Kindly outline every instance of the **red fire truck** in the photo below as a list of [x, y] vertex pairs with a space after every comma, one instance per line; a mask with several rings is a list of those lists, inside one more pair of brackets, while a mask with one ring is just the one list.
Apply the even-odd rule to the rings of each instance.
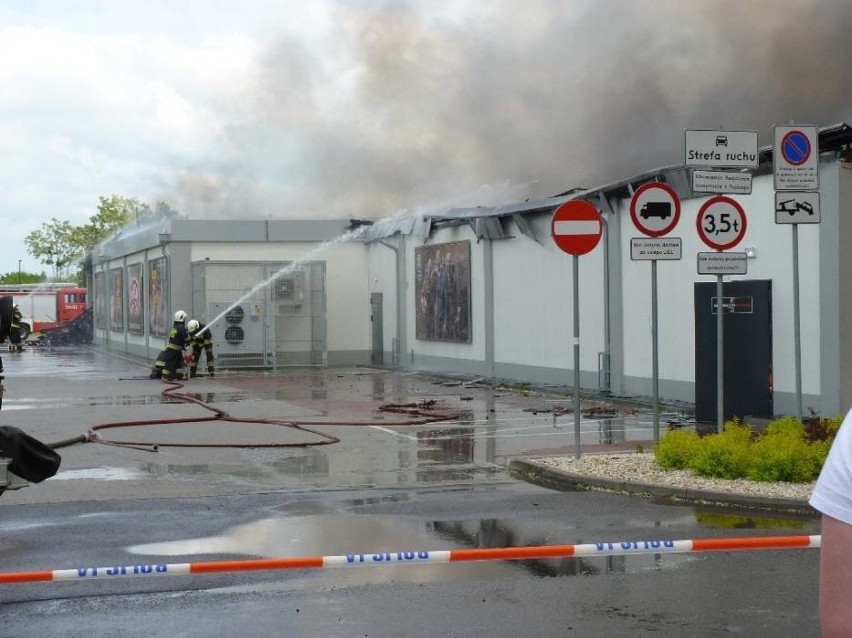
[[87, 305], [87, 289], [72, 283], [40, 283], [42, 284], [0, 285], [0, 296], [12, 296], [22, 315], [21, 332], [21, 339], [25, 341], [30, 334], [47, 331], [64, 326], [85, 312]]

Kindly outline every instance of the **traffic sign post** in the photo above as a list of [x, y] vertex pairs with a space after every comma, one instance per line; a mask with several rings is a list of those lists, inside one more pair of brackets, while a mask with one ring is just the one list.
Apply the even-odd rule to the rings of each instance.
[[681, 259], [681, 248], [680, 237], [669, 240], [658, 239], [670, 232], [677, 224], [680, 218], [681, 210], [680, 200], [675, 190], [666, 184], [658, 182], [649, 182], [642, 185], [633, 192], [630, 205], [631, 218], [639, 231], [652, 239], [631, 239], [631, 258], [651, 260], [652, 352], [653, 429], [653, 438], [656, 443], [659, 439], [659, 394], [658, 337], [657, 261], [661, 259]]
[[591, 251], [599, 244], [603, 231], [603, 220], [595, 207], [583, 200], [571, 200], [560, 205], [554, 213], [551, 222], [551, 235], [559, 248], [573, 256], [574, 376], [574, 438], [575, 458], [581, 458], [581, 449], [580, 423], [581, 419], [580, 392], [579, 307], [579, 256]]
[[567, 253], [577, 256], [588, 253], [597, 246], [601, 238], [603, 230], [603, 223], [600, 215], [596, 208], [584, 200], [571, 200], [560, 205], [554, 213], [551, 223], [551, 234], [558, 247]]
[[819, 189], [818, 167], [819, 163], [818, 134], [816, 127], [810, 126], [775, 126], [774, 131], [774, 145], [773, 156], [775, 191], [813, 191]]
[[746, 215], [741, 205], [734, 199], [724, 196], [716, 196], [707, 200], [700, 209], [696, 220], [698, 233], [703, 242], [711, 248], [718, 250], [724, 250], [732, 248], [741, 242], [745, 235], [747, 224]]
[[759, 164], [758, 143], [758, 135], [756, 131], [695, 130], [685, 130], [685, 166], [747, 168], [757, 168]]
[[773, 155], [776, 210], [776, 223], [792, 223], [793, 278], [795, 379], [797, 420], [803, 420], [801, 368], [801, 343], [799, 286], [798, 223], [820, 223], [819, 198], [819, 138], [817, 128], [812, 126], [791, 125], [774, 127], [774, 144]]
[[713, 170], [700, 170], [694, 169], [691, 176], [691, 186], [694, 193], [702, 193], [733, 194], [744, 195], [752, 194], [752, 175], [747, 173]]
[[641, 185], [631, 196], [630, 211], [631, 217], [638, 230], [649, 237], [658, 237], [668, 234], [678, 223], [681, 213], [681, 204], [677, 193], [667, 184], [656, 182], [651, 182]]
[[775, 191], [775, 220], [777, 224], [797, 224], [802, 223], [819, 224], [821, 220], [820, 205], [820, 192], [809, 192]]
[[[722, 252], [739, 244], [745, 236], [747, 221], [745, 211], [736, 200], [725, 196], [717, 196], [709, 199], [700, 209], [696, 221], [699, 237], [709, 247]], [[717, 314], [717, 432], [722, 433], [724, 429], [724, 334], [723, 323], [724, 313]], [[717, 298], [723, 299], [723, 274], [717, 274]]]

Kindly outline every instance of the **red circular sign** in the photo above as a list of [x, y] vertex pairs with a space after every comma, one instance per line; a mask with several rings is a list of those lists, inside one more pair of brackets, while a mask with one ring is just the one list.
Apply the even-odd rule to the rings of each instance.
[[594, 249], [600, 241], [603, 230], [603, 222], [596, 208], [586, 201], [582, 200], [571, 200], [560, 205], [553, 214], [551, 225], [551, 234], [558, 247], [567, 253], [580, 256], [587, 253]]
[[696, 219], [698, 233], [703, 242], [711, 248], [722, 251], [733, 247], [741, 242], [745, 235], [747, 224], [745, 211], [737, 201], [729, 197], [720, 195], [713, 197], [706, 201], [700, 209]]
[[680, 200], [673, 188], [666, 184], [655, 182], [650, 182], [641, 185], [634, 193], [631, 199], [630, 208], [631, 217], [638, 230], [649, 237], [658, 237], [668, 234], [677, 224], [680, 218], [681, 210]]

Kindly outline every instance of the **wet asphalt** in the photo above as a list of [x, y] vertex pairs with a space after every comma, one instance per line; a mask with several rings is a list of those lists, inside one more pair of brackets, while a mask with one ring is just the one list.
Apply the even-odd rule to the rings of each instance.
[[[216, 495], [282, 486], [320, 488], [348, 486], [390, 486], [490, 481], [514, 459], [573, 453], [574, 425], [570, 396], [491, 386], [477, 379], [459, 379], [365, 368], [280, 370], [276, 372], [221, 372], [217, 378], [198, 377], [173, 386], [148, 378], [148, 364], [116, 358], [88, 347], [48, 349], [30, 346], [24, 353], [5, 354], [6, 376], [1, 423], [18, 427], [49, 446], [82, 436], [97, 441], [61, 447], [63, 461], [58, 475], [35, 488], [6, 493], [4, 503], [20, 503], [125, 498], [147, 495], [146, 481], [156, 480], [158, 490], [178, 496]], [[583, 401], [583, 410], [608, 412], [601, 418], [583, 418], [580, 437], [585, 451], [630, 449], [651, 444], [652, 424], [648, 410], [591, 399]], [[372, 442], [379, 437], [393, 441], [390, 455], [386, 445]]]
[[[148, 378], [148, 362], [120, 359], [87, 347], [31, 348], [20, 354], [3, 354], [6, 378], [0, 424], [16, 426], [47, 444], [61, 443], [61, 470], [49, 480], [0, 495], [0, 571], [205, 561], [220, 558], [332, 555], [417, 548], [513, 547], [639, 539], [819, 533], [813, 518], [731, 511], [604, 493], [555, 490], [522, 480], [508, 466], [538, 456], [575, 453], [571, 398], [560, 393], [490, 386], [482, 380], [363, 368], [227, 372], [174, 386]], [[816, 635], [816, 550], [789, 551], [575, 558], [336, 570], [273, 572], [238, 575], [0, 586], [0, 636], [111, 635], [120, 627], [122, 635], [463, 636], [553, 636]], [[652, 425], [648, 407], [589, 398], [583, 400], [583, 453], [650, 445]]]

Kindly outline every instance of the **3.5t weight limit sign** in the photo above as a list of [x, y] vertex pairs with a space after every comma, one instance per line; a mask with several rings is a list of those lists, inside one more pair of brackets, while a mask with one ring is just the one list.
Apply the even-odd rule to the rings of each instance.
[[698, 235], [707, 246], [716, 250], [728, 250], [741, 242], [745, 235], [747, 224], [745, 211], [739, 203], [731, 198], [724, 196], [717, 196], [710, 199], [702, 206], [696, 219]]

